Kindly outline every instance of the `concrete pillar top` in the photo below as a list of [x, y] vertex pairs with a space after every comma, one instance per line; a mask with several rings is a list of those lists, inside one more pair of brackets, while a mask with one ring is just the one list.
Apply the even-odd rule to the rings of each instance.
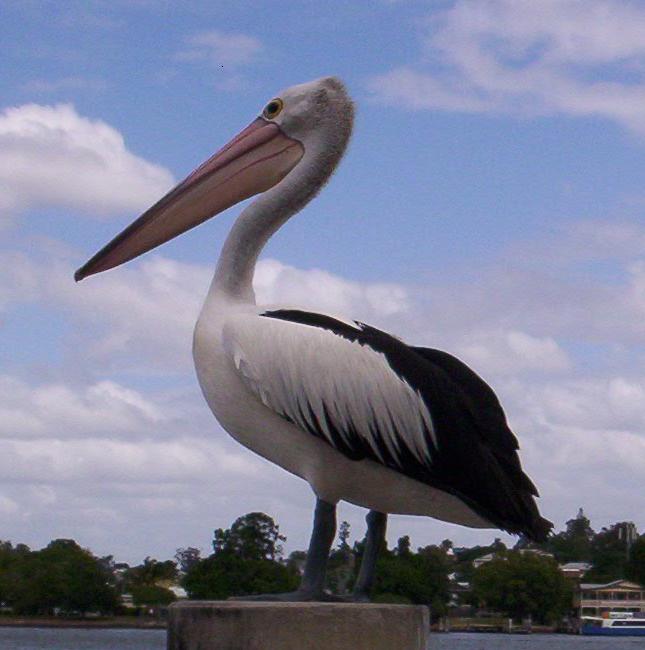
[[427, 607], [402, 605], [341, 603], [289, 603], [226, 601], [183, 601], [169, 606], [168, 650], [427, 650], [429, 626], [429, 612]]

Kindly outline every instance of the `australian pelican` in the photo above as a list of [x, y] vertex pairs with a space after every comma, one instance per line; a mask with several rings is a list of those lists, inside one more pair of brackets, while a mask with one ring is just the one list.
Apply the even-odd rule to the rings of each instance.
[[75, 273], [76, 281], [119, 265], [152, 249], [248, 197], [262, 194], [240, 214], [225, 242], [208, 294], [194, 331], [194, 360], [203, 395], [219, 422], [241, 444], [309, 482], [317, 498], [312, 535], [303, 580], [297, 592], [269, 597], [287, 600], [322, 600], [327, 557], [334, 537], [336, 505], [341, 499], [369, 509], [366, 550], [353, 597], [367, 600], [373, 581], [377, 554], [385, 534], [387, 513], [423, 515], [472, 527], [499, 528], [539, 541], [545, 539], [552, 524], [540, 516], [534, 500], [538, 492], [519, 464], [518, 445], [493, 390], [460, 360], [440, 350], [409, 346], [393, 336], [361, 322], [292, 307], [256, 305], [252, 283], [256, 261], [268, 239], [319, 192], [340, 161], [352, 132], [353, 104], [339, 79], [324, 78], [289, 88], [268, 103], [252, 123], [117, 236]]

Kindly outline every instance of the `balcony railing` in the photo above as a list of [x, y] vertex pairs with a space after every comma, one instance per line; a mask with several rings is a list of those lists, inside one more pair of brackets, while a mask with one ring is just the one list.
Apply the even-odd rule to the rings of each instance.
[[639, 607], [645, 611], [645, 599], [639, 600], [625, 600], [603, 599], [583, 599], [585, 598], [579, 600], [579, 606], [586, 607], [591, 607], [632, 608]]

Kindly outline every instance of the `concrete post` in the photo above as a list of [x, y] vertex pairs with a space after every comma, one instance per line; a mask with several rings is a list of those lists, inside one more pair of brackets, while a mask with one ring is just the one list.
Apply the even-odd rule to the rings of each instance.
[[238, 601], [182, 601], [169, 606], [167, 650], [428, 650], [429, 614], [427, 607], [416, 606], [377, 604], [243, 602]]

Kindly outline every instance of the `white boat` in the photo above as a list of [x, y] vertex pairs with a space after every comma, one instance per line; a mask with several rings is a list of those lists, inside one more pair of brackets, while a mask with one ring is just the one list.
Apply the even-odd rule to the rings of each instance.
[[585, 616], [581, 617], [581, 622], [580, 633], [586, 635], [611, 636], [645, 636], [645, 612], [609, 612], [605, 615], [600, 617], [592, 616]]

